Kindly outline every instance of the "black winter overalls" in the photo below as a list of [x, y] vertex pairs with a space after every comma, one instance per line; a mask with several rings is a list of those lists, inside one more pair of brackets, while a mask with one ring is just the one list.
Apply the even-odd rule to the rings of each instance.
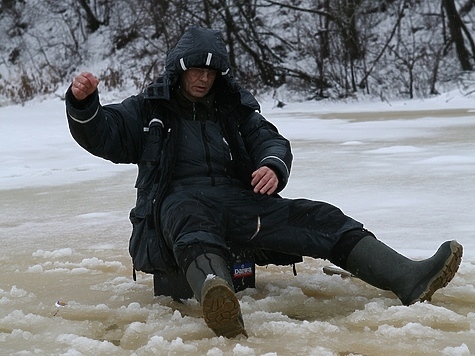
[[363, 225], [347, 216], [339, 209], [327, 203], [301, 199], [287, 199], [276, 196], [261, 195], [243, 187], [241, 182], [228, 176], [229, 168], [232, 164], [232, 159], [218, 124], [210, 120], [200, 121], [181, 120], [181, 126], [178, 145], [179, 149], [175, 170], [175, 178], [161, 206], [160, 217], [162, 232], [180, 267], [185, 270], [191, 261], [201, 254], [211, 252], [219, 254], [226, 258], [228, 254], [228, 240], [235, 244], [294, 255], [328, 259], [340, 266], [341, 252], [335, 253], [335, 247], [345, 233], [362, 229]]

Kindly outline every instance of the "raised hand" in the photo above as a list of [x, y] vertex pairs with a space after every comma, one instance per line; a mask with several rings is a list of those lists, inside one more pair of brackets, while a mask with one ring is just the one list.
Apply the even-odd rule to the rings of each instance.
[[72, 84], [71, 89], [72, 93], [77, 100], [84, 100], [88, 96], [92, 94], [97, 88], [99, 81], [92, 73], [87, 72], [83, 72], [76, 76]]

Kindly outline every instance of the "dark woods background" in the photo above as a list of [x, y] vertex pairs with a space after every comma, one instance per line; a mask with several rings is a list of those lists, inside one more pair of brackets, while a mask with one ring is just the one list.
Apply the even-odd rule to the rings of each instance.
[[345, 98], [363, 96], [378, 96], [383, 100], [396, 97], [425, 97], [457, 87], [466, 92], [470, 91], [475, 60], [474, 26], [475, 0], [244, 0], [238, 1], [214, 0], [0, 0], [0, 31], [2, 38], [0, 45], [0, 104], [24, 102], [40, 95], [59, 95], [57, 91], [67, 85], [78, 71], [91, 70], [102, 80], [102, 90], [119, 89], [131, 86], [139, 90], [163, 71], [166, 53], [191, 24], [220, 29], [227, 43], [234, 74], [241, 82], [258, 93], [299, 93], [299, 99]]

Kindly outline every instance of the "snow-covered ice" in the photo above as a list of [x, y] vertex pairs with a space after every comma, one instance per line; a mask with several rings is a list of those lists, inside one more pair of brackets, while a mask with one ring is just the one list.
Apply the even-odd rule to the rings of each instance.
[[153, 284], [151, 275], [139, 274], [137, 282], [133, 282], [131, 262], [127, 251], [130, 228], [128, 213], [135, 200], [135, 166], [113, 164], [90, 155], [74, 142], [68, 131], [62, 102], [58, 99], [0, 108], [0, 242], [3, 250], [0, 256], [0, 342], [3, 354], [128, 355], [177, 354], [236, 355], [283, 355], [394, 354], [475, 355], [475, 99], [454, 92], [431, 99], [402, 102], [292, 103], [281, 109], [274, 108], [272, 101], [263, 101], [263, 113], [292, 142], [295, 159], [290, 183], [282, 195], [289, 197], [304, 197], [331, 202], [362, 222], [388, 245], [414, 259], [430, 257], [444, 240], [456, 239], [464, 245], [464, 258], [458, 274], [448, 286], [435, 294], [432, 301], [405, 307], [389, 292], [376, 289], [358, 280], [324, 275], [321, 268], [329, 262], [309, 259], [297, 266], [297, 276], [287, 267], [257, 267], [256, 287], [238, 293], [249, 338], [226, 339], [217, 337], [204, 325], [197, 302], [192, 299], [180, 304], [167, 297], [153, 297]]

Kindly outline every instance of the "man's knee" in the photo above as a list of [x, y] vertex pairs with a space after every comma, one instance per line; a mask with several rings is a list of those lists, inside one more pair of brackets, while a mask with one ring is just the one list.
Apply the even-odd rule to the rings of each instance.
[[184, 270], [186, 270], [190, 263], [200, 255], [207, 253], [212, 253], [220, 256], [227, 261], [229, 257], [229, 248], [223, 239], [213, 234], [207, 232], [197, 231], [198, 232], [188, 233], [182, 236], [175, 241], [173, 248], [174, 255], [178, 265]]
[[359, 228], [345, 232], [341, 237], [335, 245], [330, 253], [329, 260], [336, 265], [344, 269], [346, 269], [347, 260], [350, 253], [353, 249], [364, 237], [371, 236], [375, 237], [373, 233], [363, 228]]

